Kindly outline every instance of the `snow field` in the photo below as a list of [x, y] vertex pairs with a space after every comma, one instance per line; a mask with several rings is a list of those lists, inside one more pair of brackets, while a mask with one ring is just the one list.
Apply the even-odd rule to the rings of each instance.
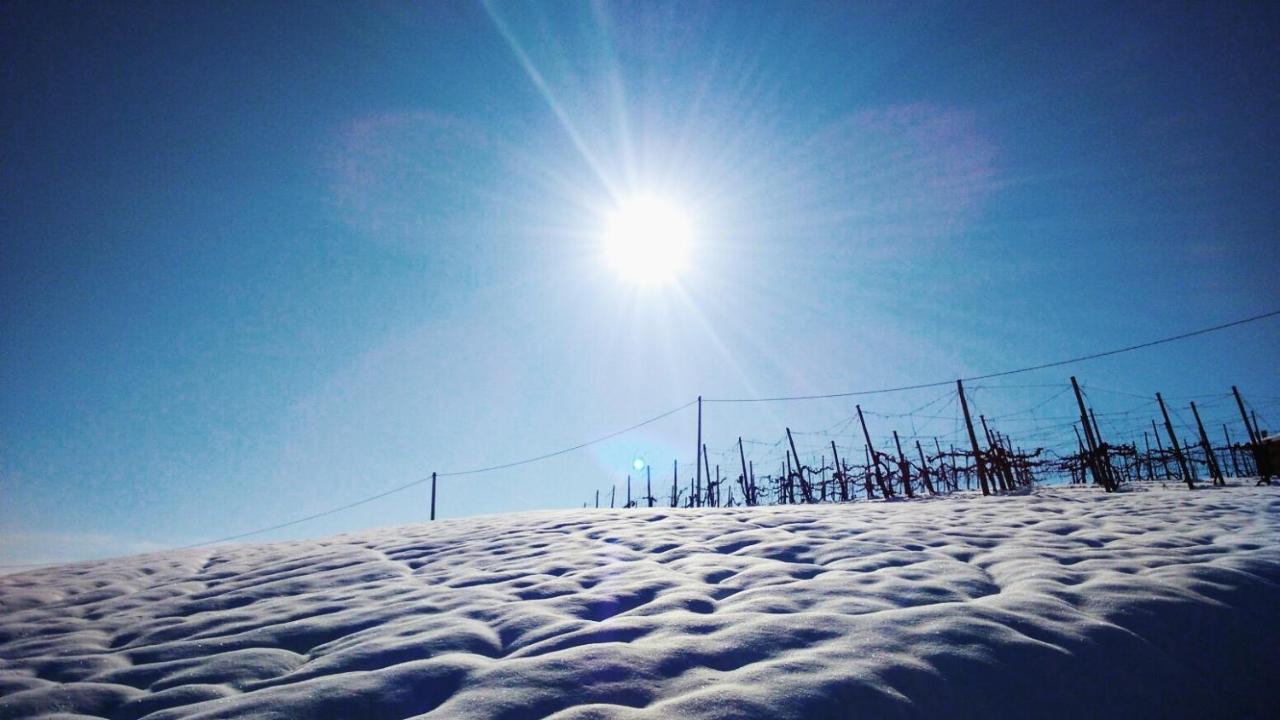
[[201, 718], [634, 718], [1051, 717], [1271, 716], [1280, 668], [1280, 489], [1229, 487], [1191, 491], [1168, 488], [1108, 495], [1086, 488], [1043, 489], [1016, 496], [760, 508], [553, 511], [455, 520], [297, 542], [215, 548], [94, 562], [0, 578], [0, 717]]

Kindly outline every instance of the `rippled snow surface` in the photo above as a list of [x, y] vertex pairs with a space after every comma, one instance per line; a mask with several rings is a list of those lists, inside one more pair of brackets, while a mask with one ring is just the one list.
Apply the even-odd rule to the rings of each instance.
[[1165, 489], [1111, 495], [1084, 489], [1040, 490], [1028, 495], [825, 506], [711, 510], [576, 510], [462, 519], [299, 542], [225, 547], [89, 563], [0, 578], [0, 717], [207, 718], [678, 718], [1274, 716], [1280, 665], [1280, 488], [1230, 487], [1192, 491]]

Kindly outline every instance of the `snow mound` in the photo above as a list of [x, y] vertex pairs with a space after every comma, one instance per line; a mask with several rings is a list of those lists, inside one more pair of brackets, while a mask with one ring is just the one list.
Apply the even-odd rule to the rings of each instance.
[[203, 718], [656, 718], [986, 717], [990, 716], [1113, 717], [1269, 716], [1280, 675], [1280, 493], [1274, 488], [1229, 487], [1195, 492], [1159, 490], [1108, 495], [1081, 489], [1041, 490], [1022, 496], [765, 508], [543, 512], [457, 520], [299, 542], [217, 548], [97, 562], [0, 578], [0, 717]]

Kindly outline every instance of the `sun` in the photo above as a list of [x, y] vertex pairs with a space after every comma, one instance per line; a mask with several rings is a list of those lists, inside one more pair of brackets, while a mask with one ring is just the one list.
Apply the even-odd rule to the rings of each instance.
[[634, 197], [621, 202], [609, 217], [603, 238], [606, 259], [619, 275], [632, 283], [643, 284], [666, 283], [678, 277], [687, 267], [693, 236], [693, 225], [685, 211], [677, 204], [660, 196], [645, 195]]

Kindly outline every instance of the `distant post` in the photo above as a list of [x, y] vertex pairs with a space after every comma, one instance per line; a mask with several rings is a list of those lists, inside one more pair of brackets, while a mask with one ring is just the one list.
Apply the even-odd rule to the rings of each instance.
[[1259, 484], [1271, 485], [1271, 477], [1269, 461], [1262, 450], [1260, 433], [1258, 431], [1256, 421], [1250, 423], [1250, 415], [1246, 412], [1242, 397], [1237, 387], [1233, 385], [1232, 390], [1249, 439], [1250, 449], [1255, 461], [1255, 468], [1261, 478]]
[[899, 459], [899, 468], [903, 484], [904, 492], [908, 498], [914, 498], [914, 494], [911, 485], [911, 481], [909, 464], [902, 450], [898, 433], [894, 430], [893, 435]]
[[975, 468], [979, 479], [982, 492], [984, 496], [990, 495], [990, 489], [985, 471], [980, 448], [976, 435], [961, 380], [957, 378], [957, 387], [963, 413], [974, 457]]
[[702, 397], [700, 394], [697, 399], [697, 435], [695, 461], [695, 467], [696, 477], [694, 487], [695, 494], [700, 495], [701, 489], [702, 459], [702, 450], [703, 446], [702, 435]]
[[437, 473], [433, 471], [432, 476], [431, 494], [430, 515], [430, 520], [433, 521], [436, 519], [436, 500], [437, 478]]
[[876, 451], [870, 438], [869, 433], [860, 405], [855, 405], [860, 423], [864, 433], [864, 438], [866, 443], [868, 463], [873, 469], [877, 483], [885, 499], [891, 498], [894, 494], [890, 486], [884, 481]]
[[1100, 466], [1098, 444], [1095, 438], [1089, 415], [1086, 409], [1076, 378], [1072, 375], [1071, 380], [1073, 390], [1077, 401], [1088, 450], [1087, 464], [1096, 484], [1103, 486], [1109, 492], [1113, 490], [1110, 484], [1109, 479]]
[[654, 498], [652, 493], [651, 476], [651, 467], [646, 463], [646, 493], [648, 501], [648, 507], [652, 508], [654, 504]]
[[1195, 489], [1194, 482], [1186, 461], [1175, 433], [1161, 394], [1157, 391], [1156, 396], [1165, 422], [1166, 430], [1171, 440], [1172, 449], [1180, 470], [1187, 484], [1189, 489]]
[[1222, 473], [1214, 454], [1194, 401], [1191, 401], [1190, 406], [1196, 421], [1202, 447], [1205, 453], [1207, 466], [1214, 485], [1225, 485]]

